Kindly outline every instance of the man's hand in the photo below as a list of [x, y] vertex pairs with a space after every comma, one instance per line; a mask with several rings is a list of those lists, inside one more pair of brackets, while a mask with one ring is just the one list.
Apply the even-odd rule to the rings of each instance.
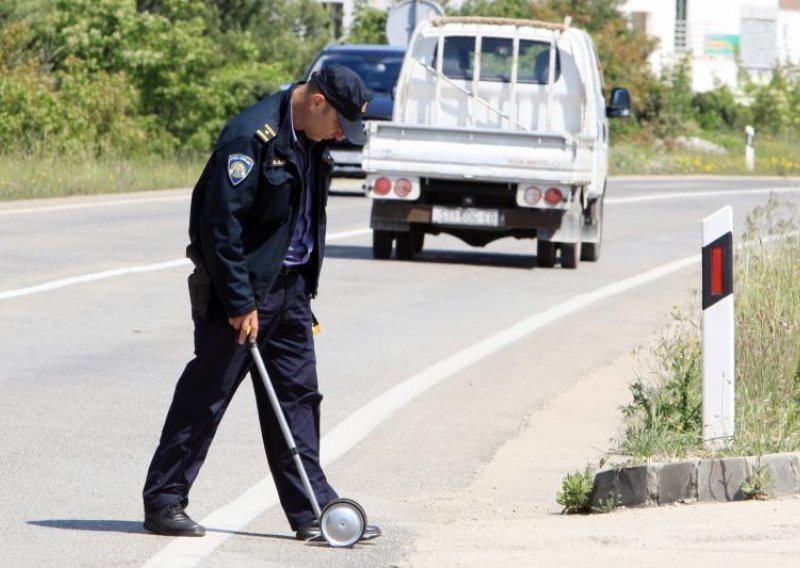
[[251, 337], [254, 342], [257, 338], [259, 326], [257, 309], [242, 315], [231, 318], [229, 318], [229, 322], [232, 327], [239, 331], [238, 343], [242, 345]]

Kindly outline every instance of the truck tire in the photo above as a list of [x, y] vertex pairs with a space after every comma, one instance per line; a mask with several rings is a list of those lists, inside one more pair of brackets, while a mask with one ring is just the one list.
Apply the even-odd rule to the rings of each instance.
[[562, 268], [571, 269], [577, 268], [582, 254], [581, 252], [582, 244], [580, 241], [576, 243], [563, 243], [559, 245], [560, 249], [560, 261]]
[[413, 260], [416, 253], [416, 248], [417, 244], [414, 231], [408, 231], [406, 232], [399, 232], [395, 234], [396, 242], [396, 255], [399, 260]]
[[392, 250], [394, 234], [389, 231], [385, 231], [373, 230], [373, 240], [372, 244], [373, 256], [376, 259], [380, 259], [384, 260], [390, 258]]
[[555, 253], [556, 249], [555, 244], [551, 241], [537, 240], [537, 266], [544, 268], [552, 268], [555, 263]]
[[424, 246], [425, 234], [424, 232], [415, 232], [414, 245], [415, 243], [415, 253], [418, 254], [422, 252]]
[[596, 217], [598, 237], [596, 242], [583, 242], [581, 250], [581, 260], [594, 262], [599, 260], [603, 234], [603, 202], [601, 198], [598, 204], [597, 219]]

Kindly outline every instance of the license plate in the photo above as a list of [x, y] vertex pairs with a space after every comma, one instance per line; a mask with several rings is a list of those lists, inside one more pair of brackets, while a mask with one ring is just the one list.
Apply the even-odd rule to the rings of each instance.
[[498, 227], [500, 224], [499, 210], [470, 208], [450, 208], [434, 206], [432, 212], [432, 222], [436, 224]]
[[362, 150], [330, 150], [331, 156], [336, 164], [351, 164], [360, 165], [362, 160]]

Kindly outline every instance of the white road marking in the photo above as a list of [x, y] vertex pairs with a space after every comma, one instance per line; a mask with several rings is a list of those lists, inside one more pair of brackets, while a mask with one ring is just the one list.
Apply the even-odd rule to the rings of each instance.
[[[30, 207], [11, 209], [0, 209], [0, 216], [9, 215], [74, 210], [125, 205], [131, 205], [186, 200], [192, 196], [188, 189], [187, 193], [179, 195], [129, 199], [122, 199], [82, 203], [66, 204], [50, 206]], [[792, 192], [800, 191], [800, 186], [787, 186], [783, 187], [747, 189], [739, 190], [706, 191], [669, 193], [623, 198], [606, 198], [605, 203], [629, 203], [676, 198], [692, 198], [724, 195], [778, 193]]]
[[800, 192], [800, 185], [796, 186], [791, 186], [768, 188], [758, 188], [738, 190], [704, 191], [678, 192], [616, 198], [605, 198], [604, 204], [620, 204], [633, 203], [671, 199], [697, 198], [723, 196], [755, 194], [767, 194], [774, 193], [779, 194], [793, 192]]
[[123, 199], [93, 202], [68, 204], [37, 207], [32, 207], [13, 209], [0, 209], [0, 216], [30, 213], [51, 212], [57, 211], [87, 209], [93, 208], [137, 204], [144, 204], [173, 201], [187, 200], [192, 196], [188, 193], [184, 195], [170, 196], [163, 196], [147, 198]]
[[148, 272], [172, 268], [189, 264], [189, 260], [185, 259], [176, 260], [104, 271], [76, 276], [52, 281], [41, 284], [28, 287], [0, 292], [0, 301], [43, 292], [46, 292], [76, 284], [90, 282], [130, 274]]
[[[183, 259], [152, 264], [136, 266], [124, 269], [106, 271], [62, 279], [24, 288], [0, 292], [0, 301], [36, 293], [48, 291], [79, 283], [89, 282], [111, 277], [170, 268], [186, 264], [189, 262]], [[604, 203], [613, 205], [671, 199], [695, 198], [731, 195], [782, 193], [795, 192], [800, 191], [800, 186], [785, 186], [787, 187], [761, 188], [738, 190], [684, 192], [667, 193], [619, 198], [607, 198]], [[52, 211], [124, 204], [145, 203], [185, 199], [190, 196], [161, 197], [149, 199], [120, 200], [108, 202], [68, 205], [39, 208], [21, 209], [0, 211], [0, 215], [14, 212], [18, 213], [36, 211]], [[363, 228], [329, 234], [326, 241], [334, 241], [367, 234], [372, 231], [367, 228]]]
[[[141, 265], [81, 275], [55, 280], [32, 286], [0, 292], [0, 301], [58, 289], [76, 284], [91, 282], [114, 277], [173, 268], [190, 264], [189, 259], [179, 259], [152, 264]], [[326, 241], [335, 241], [369, 233], [371, 229], [357, 229], [330, 234]]]
[[[332, 462], [351, 449], [396, 412], [433, 387], [466, 368], [484, 359], [545, 326], [593, 304], [654, 281], [691, 266], [700, 267], [701, 255], [696, 254], [658, 267], [578, 296], [527, 318], [454, 354], [396, 385], [358, 409], [332, 429], [321, 441], [321, 461], [324, 465]], [[146, 563], [145, 568], [185, 568], [197, 566], [227, 539], [277, 503], [278, 499], [271, 477], [266, 477], [235, 500], [203, 519], [201, 523], [209, 529], [203, 539], [176, 538]]]

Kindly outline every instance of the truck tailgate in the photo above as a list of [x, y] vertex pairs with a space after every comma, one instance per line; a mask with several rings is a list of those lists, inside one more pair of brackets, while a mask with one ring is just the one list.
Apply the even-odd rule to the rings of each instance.
[[569, 184], [590, 182], [592, 175], [592, 140], [554, 133], [451, 128], [372, 122], [369, 126], [368, 141], [363, 153], [363, 167], [367, 174], [392, 173], [423, 177], [441, 177], [453, 179], [472, 179], [506, 181], [513, 180], [542, 180]]

